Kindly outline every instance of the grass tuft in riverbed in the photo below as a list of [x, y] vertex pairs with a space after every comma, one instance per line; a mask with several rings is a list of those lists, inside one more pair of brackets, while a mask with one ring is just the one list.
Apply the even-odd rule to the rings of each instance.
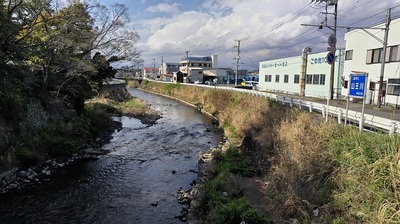
[[225, 152], [217, 151], [213, 153], [214, 163], [214, 168], [212, 172], [212, 179], [209, 179], [203, 186], [203, 192], [198, 211], [204, 213], [199, 215], [201, 217], [205, 217], [203, 221], [206, 223], [239, 223], [244, 220], [248, 223], [268, 223], [267, 218], [250, 205], [243, 196], [243, 188], [241, 184], [241, 177], [250, 175], [251, 168], [250, 163], [236, 148], [231, 147]]

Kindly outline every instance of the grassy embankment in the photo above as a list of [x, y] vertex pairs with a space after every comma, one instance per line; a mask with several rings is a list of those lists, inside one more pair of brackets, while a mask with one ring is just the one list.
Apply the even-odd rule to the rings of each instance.
[[[78, 116], [72, 112], [68, 118], [62, 118], [59, 113], [51, 114], [55, 112], [46, 111], [40, 103], [29, 103], [24, 105], [25, 100], [21, 97], [14, 97], [6, 102], [14, 107], [18, 107], [14, 113], [19, 115], [14, 117], [15, 121], [7, 123], [10, 126], [15, 126], [14, 131], [9, 133], [11, 141], [6, 145], [1, 145], [0, 156], [0, 171], [8, 169], [15, 166], [28, 167], [39, 163], [50, 158], [58, 158], [68, 156], [81, 150], [89, 146], [98, 146], [103, 144], [109, 140], [111, 134], [119, 126], [112, 119], [113, 115], [143, 116], [143, 114], [152, 113], [148, 105], [139, 99], [131, 98], [125, 91], [105, 91], [95, 98], [90, 100], [86, 103], [84, 113]], [[4, 111], [2, 116], [8, 118]], [[66, 110], [62, 106], [59, 110]], [[19, 96], [17, 92], [13, 95]]]
[[[345, 128], [334, 123], [326, 123], [315, 116], [295, 110], [288, 110], [273, 102], [237, 93], [177, 84], [162, 84], [151, 82], [144, 82], [141, 88], [175, 97], [194, 104], [201, 103], [204, 109], [218, 118], [221, 127], [232, 144], [226, 152], [216, 152], [212, 178], [203, 185], [204, 191], [200, 208], [205, 212], [203, 220], [213, 223], [229, 223], [244, 219], [251, 223], [267, 223], [266, 219], [254, 210], [242, 196], [242, 189], [239, 176], [259, 175], [263, 182], [262, 189], [265, 195], [266, 218], [271, 221], [277, 223], [289, 222], [298, 223], [400, 223], [400, 136], [389, 136], [385, 134], [360, 132], [355, 128], [349, 127]], [[223, 192], [227, 192], [229, 197], [223, 196]]]

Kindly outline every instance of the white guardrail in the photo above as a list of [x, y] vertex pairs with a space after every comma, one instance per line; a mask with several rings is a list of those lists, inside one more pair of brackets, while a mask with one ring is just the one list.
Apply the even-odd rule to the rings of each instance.
[[[268, 98], [276, 101], [288, 106], [297, 108], [311, 112], [319, 112], [325, 119], [327, 115], [336, 118], [339, 124], [344, 123], [345, 118], [346, 110], [345, 108], [329, 105], [329, 107], [325, 104], [314, 102], [292, 97], [286, 96], [282, 96], [275, 94], [254, 90], [236, 88], [223, 86], [204, 85], [200, 85], [181, 83], [188, 85], [194, 85], [198, 87], [205, 88], [213, 88], [225, 90], [230, 91], [235, 91], [243, 93], [252, 95], [258, 97]], [[385, 118], [370, 114], [366, 112], [364, 114], [364, 121], [362, 124], [364, 130], [375, 130], [380, 131], [387, 132], [391, 135], [395, 133], [400, 133], [400, 122], [395, 120]], [[361, 125], [360, 121], [362, 116], [361, 112], [350, 110], [348, 110], [347, 118], [347, 122], [352, 125]]]

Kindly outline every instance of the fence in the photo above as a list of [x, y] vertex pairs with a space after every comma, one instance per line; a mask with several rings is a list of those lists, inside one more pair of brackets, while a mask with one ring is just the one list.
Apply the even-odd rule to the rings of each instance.
[[[296, 107], [300, 109], [305, 110], [312, 112], [320, 113], [324, 118], [333, 117], [331, 118], [336, 119], [339, 124], [344, 124], [346, 111], [345, 108], [335, 106], [331, 105], [323, 104], [316, 102], [312, 101], [308, 101], [304, 99], [300, 99], [295, 97], [284, 96], [276, 94], [259, 91], [255, 90], [241, 89], [230, 87], [223, 86], [201, 85], [196, 85], [196, 87], [207, 88], [212, 88], [230, 91], [235, 91], [243, 93], [252, 95], [256, 97], [261, 97], [271, 99], [291, 107]], [[364, 130], [373, 131], [381, 131], [389, 133], [391, 135], [395, 133], [400, 133], [400, 122], [398, 121], [377, 116], [372, 114], [364, 113], [364, 118], [363, 122], [360, 122], [362, 118], [362, 113], [357, 111], [352, 110], [348, 110], [347, 115], [347, 123], [353, 125], [362, 125]], [[192, 84], [184, 84], [187, 85], [194, 85]]]

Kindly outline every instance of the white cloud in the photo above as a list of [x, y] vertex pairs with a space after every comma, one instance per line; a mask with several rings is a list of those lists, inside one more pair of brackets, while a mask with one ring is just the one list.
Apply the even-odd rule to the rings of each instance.
[[179, 8], [180, 4], [178, 3], [174, 3], [170, 4], [166, 3], [159, 3], [159, 4], [151, 6], [146, 9], [147, 12], [154, 13], [174, 13], [178, 13], [180, 12]]
[[[233, 40], [240, 39], [243, 59], [248, 58], [256, 64], [261, 60], [299, 55], [302, 48], [308, 46], [312, 47], [314, 52], [326, 50], [326, 39], [332, 31], [327, 28], [320, 30], [316, 27], [303, 26], [299, 24], [318, 24], [325, 19], [324, 13], [325, 7], [321, 4], [312, 3], [301, 0], [293, 0], [289, 1], [277, 0], [262, 1], [258, 0], [204, 0], [200, 6], [189, 11], [183, 11], [146, 20], [140, 21], [143, 29], [139, 30], [143, 41], [140, 46], [143, 51], [143, 57], [147, 61], [145, 57], [165, 56], [166, 60], [175, 62], [179, 61], [186, 51], [190, 51], [190, 54], [203, 55], [217, 54], [221, 65], [232, 65], [232, 60], [236, 55], [236, 50], [232, 47], [238, 43]], [[339, 0], [338, 5], [338, 25], [346, 25], [357, 22], [381, 11], [384, 13], [366, 21], [366, 25], [380, 20], [384, 21], [386, 9], [400, 2], [400, 0], [393, 1], [365, 0], [354, 1], [350, 0]], [[147, 9], [150, 12], [172, 12], [183, 8], [176, 2], [169, 4], [161, 3]], [[338, 46], [345, 47], [341, 36], [346, 30], [338, 30]], [[333, 24], [333, 15], [327, 14], [328, 24]], [[332, 11], [333, 7], [329, 6], [327, 10]]]

